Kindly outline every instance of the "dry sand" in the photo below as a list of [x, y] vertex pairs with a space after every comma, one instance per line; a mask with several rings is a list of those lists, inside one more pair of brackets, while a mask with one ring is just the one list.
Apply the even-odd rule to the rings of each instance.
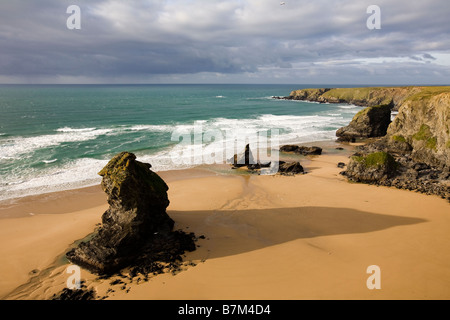
[[[125, 284], [111, 285], [112, 279], [102, 280], [84, 270], [81, 275], [89, 288], [95, 288], [98, 295], [113, 299], [422, 299], [450, 299], [450, 207], [447, 201], [440, 198], [397, 189], [349, 183], [339, 173], [338, 162], [348, 162], [348, 152], [331, 152], [303, 161], [307, 174], [295, 176], [261, 176], [232, 173], [226, 175], [219, 172], [232, 171], [224, 169], [214, 171], [202, 169], [160, 173], [169, 185], [169, 214], [176, 222], [176, 228], [206, 236], [198, 241], [198, 250], [186, 254], [184, 270], [176, 274], [165, 274], [152, 277], [148, 282], [124, 279]], [[26, 198], [17, 201], [0, 203], [0, 296], [4, 299], [47, 299], [66, 286], [68, 262], [62, 257], [69, 246], [93, 231], [106, 207], [105, 196], [98, 187]], [[381, 271], [381, 289], [368, 290], [366, 281], [369, 276], [366, 272], [369, 265], [378, 265]]]

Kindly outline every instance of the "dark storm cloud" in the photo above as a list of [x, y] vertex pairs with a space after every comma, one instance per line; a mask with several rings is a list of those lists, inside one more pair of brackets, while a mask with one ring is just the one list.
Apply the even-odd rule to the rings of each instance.
[[[441, 58], [450, 52], [448, 15], [450, 8], [444, 0], [411, 3], [407, 1], [377, 1], [381, 9], [382, 30], [368, 30], [366, 25], [368, 1], [286, 1], [282, 7], [279, 1], [267, 0], [227, 1], [195, 0], [191, 1], [171, 0], [164, 1], [74, 0], [47, 0], [41, 1], [8, 0], [0, 2], [0, 81], [74, 81], [78, 78], [84, 81], [118, 81], [122, 82], [170, 80], [171, 74], [176, 79], [205, 79], [213, 82], [216, 75], [234, 81], [275, 82], [298, 82], [310, 79], [327, 82], [338, 72], [380, 82], [397, 78], [400, 83], [409, 76], [411, 68], [421, 69], [421, 81], [432, 82], [450, 75], [450, 65]], [[73, 3], [81, 7], [81, 30], [66, 29], [67, 7]], [[386, 61], [382, 63], [372, 60], [380, 58], [404, 58], [404, 60]]]

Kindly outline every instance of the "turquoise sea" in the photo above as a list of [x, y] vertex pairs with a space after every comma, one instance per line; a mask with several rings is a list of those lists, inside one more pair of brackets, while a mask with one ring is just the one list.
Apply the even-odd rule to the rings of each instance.
[[[155, 171], [186, 168], [196, 165], [173, 161], [173, 151], [180, 148], [180, 140], [173, 139], [174, 132], [193, 132], [195, 126], [200, 124], [203, 132], [210, 130], [231, 131], [246, 129], [255, 131], [277, 129], [280, 143], [296, 143], [331, 140], [335, 140], [335, 130], [347, 124], [360, 107], [343, 104], [323, 104], [272, 99], [272, 96], [287, 96], [293, 90], [312, 86], [286, 85], [1, 85], [0, 90], [0, 200], [22, 196], [75, 188], [98, 184], [101, 179], [97, 174], [112, 156], [121, 151], [135, 152], [139, 160], [151, 163]], [[194, 147], [202, 152], [208, 143], [194, 140]]]

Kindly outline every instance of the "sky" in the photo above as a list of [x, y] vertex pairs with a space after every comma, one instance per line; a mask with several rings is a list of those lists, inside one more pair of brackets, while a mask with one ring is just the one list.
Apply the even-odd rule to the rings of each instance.
[[[448, 0], [359, 0], [307, 0], [287, 0], [283, 2], [274, 0], [82, 0], [1, 0], [0, 5], [0, 83], [19, 83], [32, 84], [47, 83], [64, 84], [131, 83], [225, 83], [395, 85], [421, 85], [450, 84], [450, 4]], [[368, 29], [367, 20], [373, 21], [373, 11], [367, 12], [369, 5], [377, 5], [380, 10], [380, 29]], [[80, 8], [79, 19], [73, 21], [73, 12], [66, 9], [73, 4]], [[67, 21], [80, 23], [80, 29], [69, 29]]]

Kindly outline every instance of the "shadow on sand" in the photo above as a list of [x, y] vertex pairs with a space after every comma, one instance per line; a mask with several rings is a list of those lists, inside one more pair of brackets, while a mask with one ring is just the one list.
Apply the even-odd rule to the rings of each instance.
[[[213, 242], [208, 254], [208, 258], [215, 258], [247, 252], [295, 240], [325, 236], [336, 235], [366, 233], [378, 231], [394, 227], [411, 225], [426, 222], [427, 220], [415, 218], [373, 213], [344, 208], [314, 207], [297, 207], [295, 208], [284, 208], [226, 211], [168, 211], [168, 213], [176, 222], [175, 228], [181, 228], [188, 232], [194, 232], [197, 236], [202, 235]], [[206, 243], [200, 241], [200, 245]]]

